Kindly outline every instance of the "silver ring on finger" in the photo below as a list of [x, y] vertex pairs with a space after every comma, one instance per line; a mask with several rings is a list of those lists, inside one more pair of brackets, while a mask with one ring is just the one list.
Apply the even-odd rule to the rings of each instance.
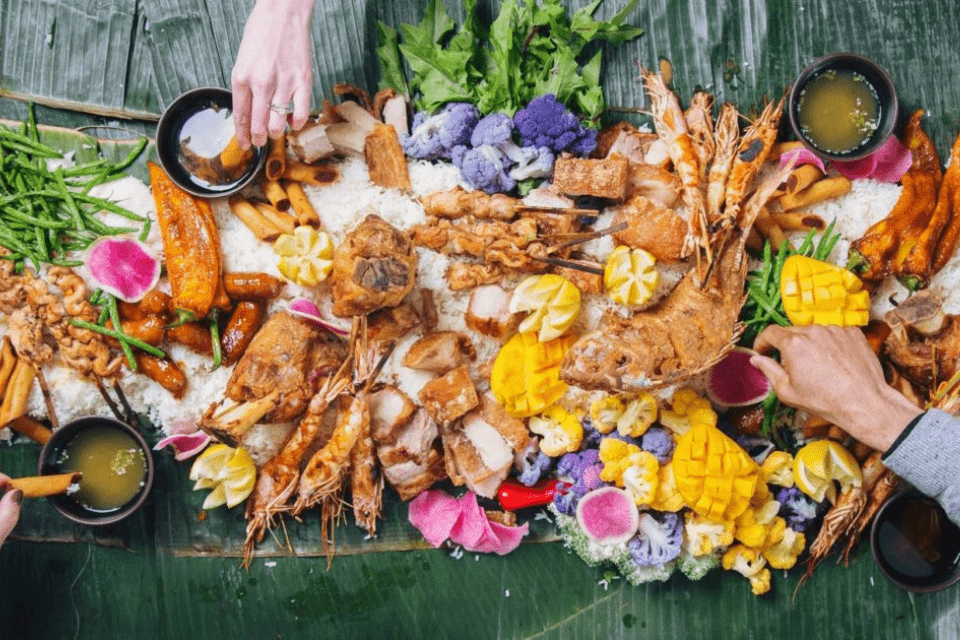
[[272, 104], [270, 106], [270, 110], [275, 113], [281, 116], [286, 116], [293, 112], [288, 105]]

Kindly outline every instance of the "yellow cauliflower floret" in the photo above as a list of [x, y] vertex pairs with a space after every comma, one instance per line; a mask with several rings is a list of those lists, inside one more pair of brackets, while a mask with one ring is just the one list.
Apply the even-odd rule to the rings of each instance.
[[803, 551], [805, 547], [805, 535], [788, 528], [784, 532], [784, 534], [780, 541], [764, 550], [762, 554], [772, 568], [777, 569], [790, 569], [795, 565], [798, 557]]
[[662, 411], [660, 417], [660, 423], [669, 429], [677, 436], [682, 436], [694, 425], [704, 424], [715, 427], [717, 423], [717, 415], [708, 400], [700, 396], [695, 390], [684, 387], [675, 392], [671, 401], [671, 409]]
[[650, 504], [651, 508], [663, 512], [679, 512], [684, 506], [684, 501], [677, 488], [674, 474], [672, 464], [668, 463], [661, 466], [659, 472], [659, 479], [656, 496]]
[[625, 407], [622, 401], [617, 396], [606, 396], [595, 401], [591, 404], [589, 412], [593, 427], [597, 429], [601, 434], [610, 434], [617, 426], [617, 422], [624, 413]]
[[658, 411], [657, 401], [655, 397], [646, 392], [641, 392], [636, 398], [627, 404], [616, 425], [618, 432], [622, 435], [638, 438], [643, 435], [656, 420]]
[[727, 547], [734, 542], [734, 525], [733, 521], [719, 522], [706, 519], [689, 510], [685, 515], [685, 520], [683, 536], [683, 546], [693, 556], [700, 556], [712, 553], [718, 549]]
[[824, 325], [857, 326], [865, 325], [869, 322], [870, 300], [868, 292], [864, 290], [862, 282], [851, 271], [808, 257], [794, 254], [785, 261], [781, 274], [780, 288], [784, 310], [793, 325], [819, 324]]
[[785, 487], [794, 487], [794, 481], [793, 472], [794, 458], [790, 453], [783, 451], [774, 451], [766, 458], [761, 466], [764, 476], [764, 480], [766, 484], [772, 484]]
[[756, 595], [761, 595], [769, 591], [770, 587], [771, 574], [766, 565], [766, 560], [756, 550], [748, 548], [743, 545], [734, 545], [725, 552], [721, 559], [721, 563], [724, 569], [736, 571], [750, 580], [752, 592]]
[[538, 416], [530, 417], [528, 428], [534, 433], [541, 436], [540, 445], [540, 451], [549, 456], [555, 457], [578, 450], [583, 439], [583, 428], [576, 416], [558, 405], [553, 405]]
[[780, 503], [774, 500], [768, 500], [764, 505], [757, 509], [748, 509], [736, 519], [735, 538], [747, 546], [756, 549], [764, 549], [782, 540], [786, 526], [785, 520], [777, 515], [780, 508]]
[[614, 438], [603, 438], [600, 443], [599, 456], [604, 465], [599, 477], [602, 481], [615, 483], [631, 495], [637, 505], [646, 505], [655, 499], [659, 480], [659, 463], [651, 453], [644, 451], [637, 446]]

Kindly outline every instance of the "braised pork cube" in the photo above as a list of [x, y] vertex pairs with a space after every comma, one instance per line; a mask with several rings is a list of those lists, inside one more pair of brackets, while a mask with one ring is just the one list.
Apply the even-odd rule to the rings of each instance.
[[407, 501], [415, 497], [436, 483], [446, 478], [446, 469], [443, 456], [436, 449], [431, 449], [425, 461], [421, 464], [411, 461], [383, 468], [384, 474], [387, 481], [395, 489], [402, 500]]
[[502, 341], [508, 338], [515, 332], [520, 320], [520, 316], [509, 312], [509, 305], [512, 294], [496, 284], [478, 286], [472, 290], [465, 316], [466, 325], [477, 332]]
[[372, 437], [377, 444], [392, 444], [396, 442], [401, 432], [417, 411], [417, 407], [405, 393], [396, 387], [388, 385], [370, 394], [369, 399], [369, 408], [371, 419]]
[[446, 425], [460, 417], [478, 405], [479, 399], [467, 366], [461, 366], [440, 377], [434, 379], [426, 383], [419, 393], [419, 399], [432, 418], [440, 425]]

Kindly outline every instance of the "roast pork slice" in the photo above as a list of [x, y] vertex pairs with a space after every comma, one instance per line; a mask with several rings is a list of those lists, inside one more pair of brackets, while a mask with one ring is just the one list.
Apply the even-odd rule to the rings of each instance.
[[390, 384], [369, 395], [369, 405], [372, 429], [372, 437], [377, 444], [394, 444], [403, 430], [407, 425], [418, 408], [403, 391]]
[[455, 331], [442, 331], [425, 335], [410, 346], [402, 361], [403, 366], [442, 375], [462, 365], [466, 364], [468, 360], [474, 360], [476, 356], [475, 349], [467, 336]]
[[465, 316], [467, 326], [481, 334], [503, 341], [514, 333], [520, 321], [519, 315], [513, 314], [508, 310], [512, 293], [495, 284], [475, 287], [471, 293]]
[[461, 366], [440, 377], [434, 379], [426, 383], [419, 392], [419, 399], [432, 418], [440, 425], [446, 425], [460, 417], [478, 405], [479, 399], [467, 366]]

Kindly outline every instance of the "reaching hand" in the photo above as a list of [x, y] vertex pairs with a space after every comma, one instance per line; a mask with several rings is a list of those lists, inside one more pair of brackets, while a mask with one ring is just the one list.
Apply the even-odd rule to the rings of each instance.
[[268, 135], [274, 138], [281, 136], [287, 127], [286, 109], [292, 99], [294, 105], [291, 125], [294, 130], [301, 128], [308, 118], [312, 81], [310, 22], [314, 0], [257, 0], [246, 24], [232, 75], [233, 111], [236, 138], [244, 150], [252, 144], [260, 147], [266, 144]]
[[0, 499], [0, 547], [15, 526], [19, 518], [20, 510], [20, 505], [23, 495], [21, 491], [17, 490], [7, 490], [9, 487], [10, 478], [0, 472], [0, 491], [5, 491]]
[[780, 351], [780, 363], [766, 356], [754, 356], [750, 361], [765, 373], [770, 380], [779, 399], [785, 403], [832, 422], [860, 441], [880, 451], [885, 451], [909, 422], [922, 412], [912, 402], [886, 384], [881, 366], [861, 331], [853, 327], [844, 328], [833, 326], [783, 327], [773, 325], [766, 328], [756, 339], [753, 347], [762, 354], [775, 349]]

